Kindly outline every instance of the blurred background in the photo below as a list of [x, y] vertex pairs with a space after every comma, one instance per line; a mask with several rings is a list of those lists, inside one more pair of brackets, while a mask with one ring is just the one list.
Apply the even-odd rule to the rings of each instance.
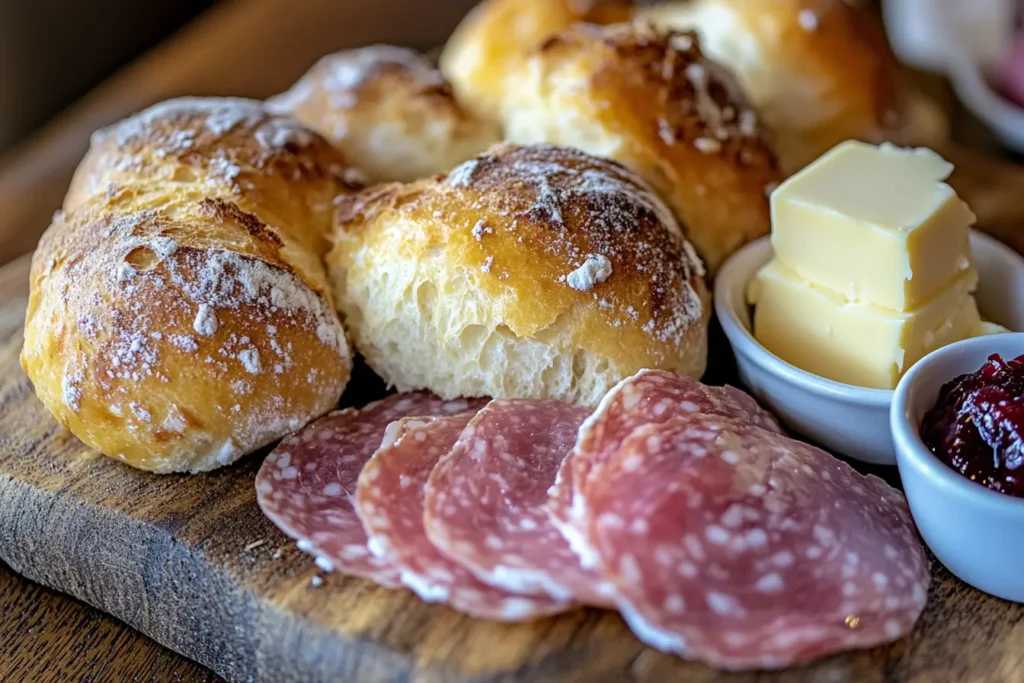
[[475, 0], [0, 0], [0, 208], [0, 265], [31, 251], [61, 202], [75, 167], [85, 152], [91, 132], [158, 101], [179, 95], [230, 95], [263, 98], [285, 89], [324, 53], [384, 41], [428, 50], [440, 46]]
[[[180, 94], [265, 97], [286, 88], [322, 54], [369, 43], [388, 42], [430, 50], [441, 45], [475, 0], [0, 0], [0, 207], [0, 264], [31, 250], [60, 202], [75, 165], [84, 153], [90, 132], [159, 100]], [[843, 0], [850, 4], [865, 5], [882, 14], [895, 53], [918, 74], [913, 82], [938, 103], [952, 139], [988, 156], [1018, 160], [1024, 143], [1024, 43], [1017, 29], [1023, 0]], [[1024, 170], [1013, 183], [1021, 192], [1006, 190], [1006, 167], [982, 167], [971, 179], [983, 191], [995, 178], [1004, 184], [1002, 195], [991, 202], [982, 194], [976, 201], [997, 206], [999, 219], [1015, 226], [1024, 222], [1024, 206], [1008, 209], [1003, 197], [1024, 194]], [[807, 7], [823, 6], [833, 0], [803, 0]], [[665, 0], [635, 0], [646, 5]]]
[[[253, 0], [127, 0], [0, 0], [0, 155], [111, 74], [126, 65], [214, 4], [245, 3]], [[940, 70], [943, 53], [948, 52], [948, 44], [936, 39], [935, 18], [944, 14], [947, 22], [957, 26], [959, 36], [988, 68], [1010, 52], [1008, 33], [991, 27], [1016, 23], [1022, 0], [865, 0], [884, 13], [891, 37], [902, 59], [929, 70]], [[418, 6], [434, 5], [439, 9], [433, 25], [445, 25], [454, 8], [464, 8], [472, 3], [464, 0], [405, 0], [289, 0], [294, 5], [376, 6], [399, 22], [408, 23], [414, 19], [405, 12]], [[345, 38], [348, 32], [339, 28], [339, 38]]]
[[94, 85], [177, 29], [212, 4], [213, 0], [0, 0], [0, 155], [16, 142], [83, 95]]

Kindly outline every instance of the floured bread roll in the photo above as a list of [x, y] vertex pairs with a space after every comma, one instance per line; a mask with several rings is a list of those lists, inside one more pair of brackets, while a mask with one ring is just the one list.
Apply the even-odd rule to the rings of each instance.
[[289, 113], [311, 128], [321, 133], [342, 150], [349, 161], [375, 181], [408, 181], [446, 171], [485, 150], [501, 138], [497, 125], [477, 119], [456, 100], [449, 85], [434, 66], [423, 56], [409, 49], [380, 45], [337, 53], [324, 57], [288, 91], [268, 101], [270, 109]]
[[643, 24], [622, 24], [604, 27], [579, 24], [541, 44], [509, 78], [501, 112], [508, 140], [519, 143], [546, 142], [570, 146], [620, 162], [648, 181], [669, 205], [712, 274], [732, 251], [770, 231], [767, 193], [781, 177], [774, 154], [762, 133], [758, 118], [727, 71], [703, 57], [694, 34], [661, 31]]
[[507, 75], [538, 43], [578, 22], [605, 24], [626, 21], [630, 18], [630, 0], [484, 0], [465, 17], [448, 41], [440, 59], [442, 71], [453, 84], [460, 99], [482, 116], [496, 118], [505, 92]]
[[340, 201], [335, 232], [336, 245], [327, 257], [337, 299], [355, 344], [374, 370], [398, 390], [429, 389], [444, 397], [554, 398], [593, 405], [619, 380], [642, 368], [663, 368], [698, 377], [705, 369], [709, 302], [701, 265], [667, 208], [639, 178], [620, 166], [566, 147], [501, 145], [459, 166], [446, 176], [375, 188]]
[[786, 173], [793, 173], [843, 140], [854, 139], [875, 142], [896, 137], [903, 126], [899, 95], [899, 65], [889, 47], [880, 20], [866, 8], [844, 0], [677, 0], [638, 7], [636, 16], [667, 28], [698, 31], [705, 54], [731, 69], [775, 135], [779, 157]]
[[350, 374], [350, 352], [332, 301], [323, 264], [335, 196], [355, 188], [343, 156], [326, 141], [289, 118], [267, 114], [261, 102], [233, 99], [182, 99], [165, 102], [96, 134], [75, 176], [63, 207], [43, 237], [33, 259], [22, 363], [41, 400], [63, 425], [91, 447], [138, 468], [159, 472], [205, 471], [219, 467], [298, 428], [335, 406]]

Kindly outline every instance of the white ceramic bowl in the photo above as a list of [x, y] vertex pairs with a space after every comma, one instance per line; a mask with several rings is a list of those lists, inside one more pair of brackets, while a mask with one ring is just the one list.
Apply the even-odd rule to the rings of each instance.
[[[766, 350], [752, 335], [750, 310], [745, 297], [747, 286], [758, 270], [771, 259], [773, 254], [769, 239], [765, 237], [748, 245], [732, 256], [719, 271], [715, 285], [715, 311], [734, 351], [741, 379], [745, 385], [791, 429], [840, 454], [869, 463], [896, 465], [888, 414], [894, 391], [862, 388], [826, 379], [795, 367]], [[972, 230], [971, 246], [980, 281], [976, 297], [983, 316], [1014, 331], [1024, 331], [1024, 259], [998, 241]]]
[[895, 391], [891, 413], [891, 424], [901, 478], [912, 513], [920, 533], [937, 558], [959, 578], [983, 591], [1008, 600], [1024, 602], [1024, 500], [992, 491], [951, 469], [928, 450], [919, 436], [919, 426], [924, 415], [934, 404], [941, 386], [958, 375], [977, 371], [992, 352], [1008, 358], [1024, 354], [1024, 334], [1017, 333], [970, 339], [950, 345], [931, 354], [916, 364], [904, 377]]
[[981, 66], [965, 54], [954, 51], [949, 66], [949, 74], [957, 95], [969, 110], [988, 125], [1004, 144], [1019, 152], [1024, 152], [1024, 109], [1003, 97], [994, 90], [985, 78]]

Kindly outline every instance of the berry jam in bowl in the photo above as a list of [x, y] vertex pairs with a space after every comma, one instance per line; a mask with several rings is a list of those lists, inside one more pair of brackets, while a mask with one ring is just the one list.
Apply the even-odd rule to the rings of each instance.
[[1024, 334], [1017, 333], [975, 338], [949, 345], [920, 360], [904, 377], [895, 391], [890, 418], [900, 475], [913, 516], [921, 534], [938, 559], [959, 578], [981, 590], [1005, 599], [1024, 603], [1024, 469], [1024, 346]]
[[920, 427], [921, 437], [928, 448], [954, 470], [994, 491], [1024, 498], [1024, 412], [1024, 356], [1006, 359], [994, 352], [979, 370], [959, 376], [942, 386], [934, 407], [925, 414]]

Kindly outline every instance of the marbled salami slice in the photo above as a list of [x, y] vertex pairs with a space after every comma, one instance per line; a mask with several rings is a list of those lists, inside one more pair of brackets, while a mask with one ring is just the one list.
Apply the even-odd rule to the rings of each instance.
[[547, 493], [561, 463], [575, 443], [579, 427], [592, 410], [556, 400], [494, 400], [474, 417], [449, 453], [436, 465], [427, 484], [425, 522], [428, 537], [442, 552], [468, 568], [483, 582], [509, 591], [603, 606], [612, 604], [603, 588], [606, 584], [596, 572], [584, 568], [546, 512]]
[[297, 540], [301, 549], [314, 555], [320, 567], [371, 580], [387, 587], [400, 586], [397, 570], [390, 564], [372, 556], [366, 545], [367, 537], [355, 512], [353, 499], [358, 476], [367, 462], [380, 445], [387, 427], [391, 422], [410, 415], [452, 415], [483, 405], [483, 401], [447, 401], [428, 393], [419, 392], [389, 396], [360, 410], [348, 409], [331, 413], [285, 439], [265, 460], [256, 478], [257, 500], [264, 513], [287, 535]]
[[597, 552], [602, 572], [615, 584], [620, 610], [638, 637], [652, 646], [728, 669], [777, 668], [798, 664], [842, 650], [875, 646], [907, 635], [925, 606], [930, 571], [903, 496], [874, 476], [866, 477], [817, 448], [736, 420], [696, 414], [640, 428], [624, 441], [618, 455], [586, 492], [592, 517], [589, 541]]
[[549, 511], [555, 524], [587, 566], [592, 566], [595, 561], [592, 550], [586, 543], [584, 526], [586, 497], [578, 494], [586, 489], [588, 480], [599, 473], [602, 466], [615, 456], [625, 438], [640, 426], [665, 422], [675, 417], [698, 413], [732, 418], [781, 433], [778, 422], [749, 395], [731, 386], [717, 387], [707, 386], [692, 378], [660, 370], [641, 370], [637, 374], [622, 381], [610, 390], [596, 410], [582, 425], [576, 446], [562, 464], [550, 494]]
[[442, 554], [428, 539], [424, 525], [425, 485], [433, 468], [452, 448], [473, 415], [469, 414], [440, 418], [405, 418], [390, 426], [384, 444], [367, 465], [359, 480], [357, 506], [371, 540], [369, 545], [375, 554], [400, 567], [401, 582], [427, 602], [446, 602], [455, 609], [475, 617], [504, 621], [524, 621], [565, 611], [572, 605], [564, 601], [516, 595], [480, 582], [471, 571]]

